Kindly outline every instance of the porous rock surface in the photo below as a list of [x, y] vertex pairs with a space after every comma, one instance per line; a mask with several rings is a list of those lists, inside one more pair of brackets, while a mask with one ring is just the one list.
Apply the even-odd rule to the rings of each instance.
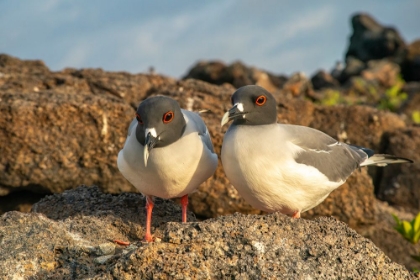
[[[140, 211], [143, 199], [140, 194], [126, 194], [118, 195], [104, 194], [96, 187], [83, 187], [48, 197], [34, 206], [32, 213], [8, 212], [0, 217], [0, 278], [5, 279], [83, 279], [225, 279], [329, 279], [333, 278], [372, 279], [413, 279], [413, 275], [402, 266], [393, 262], [370, 241], [359, 235], [343, 223], [331, 218], [320, 218], [313, 221], [292, 218], [277, 214], [259, 216], [238, 214], [200, 222], [179, 223], [180, 207], [169, 201], [159, 201], [154, 209], [153, 232], [160, 239], [153, 243], [147, 244], [139, 241], [143, 233], [144, 212]], [[127, 247], [114, 244], [111, 239], [131, 240], [131, 245]]]
[[134, 110], [150, 89], [162, 83], [171, 84], [175, 80], [158, 75], [132, 74], [121, 72], [106, 72], [100, 69], [68, 69], [58, 72], [51, 72], [42, 61], [22, 60], [0, 53], [0, 112], [2, 116], [0, 120], [0, 144], [0, 155], [0, 197], [15, 191], [26, 190], [43, 193], [57, 193], [81, 184], [95, 184], [109, 192], [134, 191], [133, 187], [119, 174], [116, 164], [117, 154], [123, 146], [129, 124], [134, 115]]
[[91, 184], [97, 184], [111, 192], [132, 191], [132, 188], [119, 173], [115, 163], [119, 149], [123, 146], [127, 127], [132, 116], [132, 109], [125, 103], [113, 97], [82, 94], [58, 94], [54, 92], [36, 92], [31, 94], [17, 93], [6, 93], [1, 95], [0, 110], [1, 117], [0, 122], [0, 142], [9, 144], [0, 146], [0, 184], [4, 192], [28, 188], [40, 192], [62, 192], [72, 186], [82, 183]]

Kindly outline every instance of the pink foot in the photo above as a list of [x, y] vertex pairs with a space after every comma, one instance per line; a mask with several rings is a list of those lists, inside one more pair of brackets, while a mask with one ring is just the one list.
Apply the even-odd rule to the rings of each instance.
[[300, 217], [300, 211], [295, 211], [292, 216], [292, 218], [299, 219]]
[[182, 210], [182, 222], [185, 223], [187, 222], [187, 212], [188, 198], [188, 194], [183, 196], [182, 196], [181, 200]]
[[152, 210], [154, 206], [153, 200], [151, 196], [146, 196], [146, 210], [147, 214], [146, 221], [146, 231], [144, 239], [144, 241], [149, 242], [153, 242], [153, 238], [151, 234], [151, 226]]

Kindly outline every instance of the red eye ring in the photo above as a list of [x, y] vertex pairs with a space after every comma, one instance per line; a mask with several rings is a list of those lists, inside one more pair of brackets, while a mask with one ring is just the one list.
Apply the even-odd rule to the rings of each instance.
[[173, 111], [169, 111], [164, 114], [162, 119], [163, 123], [168, 123], [172, 121], [174, 117], [174, 113]]
[[261, 106], [265, 104], [267, 99], [266, 96], [262, 95], [261, 95], [257, 97], [255, 101], [255, 104], [259, 106]]
[[136, 118], [138, 122], [138, 123], [143, 124], [143, 121], [141, 117], [137, 112], [136, 114]]

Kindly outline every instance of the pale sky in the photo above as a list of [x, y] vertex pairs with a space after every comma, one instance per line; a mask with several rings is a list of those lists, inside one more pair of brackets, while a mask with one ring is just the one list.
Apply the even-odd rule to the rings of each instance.
[[277, 74], [289, 74], [301, 70], [310, 76], [319, 69], [331, 70], [337, 60], [342, 60], [351, 34], [350, 16], [357, 12], [366, 12], [372, 15], [383, 25], [396, 27], [407, 43], [420, 38], [420, 0], [361, 0], [343, 1], [321, 0], [317, 1], [235, 0], [193, 1], [179, 0], [175, 1], [167, 0], [148, 1], [130, 0], [123, 1], [93, 0], [0, 0], [0, 53], [5, 53], [23, 59], [41, 59], [53, 70], [60, 70], [67, 67], [80, 68], [101, 68], [108, 71], [127, 71], [133, 73], [146, 72], [151, 65], [158, 73], [177, 78], [182, 77], [198, 60], [219, 60], [230, 63], [239, 59], [246, 64]]

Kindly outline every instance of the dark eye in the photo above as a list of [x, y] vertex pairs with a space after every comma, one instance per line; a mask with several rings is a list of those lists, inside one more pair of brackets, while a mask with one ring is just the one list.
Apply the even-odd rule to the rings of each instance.
[[172, 121], [174, 117], [174, 113], [171, 111], [169, 111], [164, 114], [162, 119], [164, 123], [168, 123]]
[[231, 97], [231, 104], [234, 105], [233, 94]]
[[141, 117], [137, 112], [136, 114], [136, 118], [139, 124], [143, 124], [143, 122]]
[[255, 101], [255, 103], [259, 106], [260, 106], [264, 105], [267, 99], [264, 95], [260, 95], [262, 96], [257, 97]]

